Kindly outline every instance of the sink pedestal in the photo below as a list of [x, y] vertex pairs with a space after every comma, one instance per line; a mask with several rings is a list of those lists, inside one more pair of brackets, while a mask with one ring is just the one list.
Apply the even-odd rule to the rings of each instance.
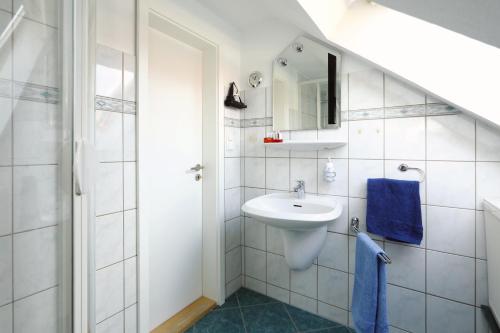
[[298, 270], [304, 270], [308, 268], [312, 265], [314, 260], [319, 254], [326, 240], [327, 232], [327, 226], [325, 225], [318, 228], [307, 230], [298, 230], [280, 229], [284, 243], [284, 251], [286, 260], [291, 269]]

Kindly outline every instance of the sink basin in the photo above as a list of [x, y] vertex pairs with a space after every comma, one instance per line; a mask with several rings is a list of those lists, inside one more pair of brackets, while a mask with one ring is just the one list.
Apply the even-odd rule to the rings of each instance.
[[342, 211], [342, 207], [334, 198], [307, 194], [304, 199], [298, 199], [294, 193], [277, 193], [257, 197], [248, 201], [243, 205], [242, 210], [248, 215], [264, 223], [278, 228], [298, 230], [306, 229], [312, 229], [324, 226], [333, 221], [341, 215]]
[[295, 270], [304, 270], [310, 267], [315, 259], [319, 254], [324, 245], [327, 234], [327, 224], [331, 223], [341, 215], [343, 206], [331, 197], [308, 194], [302, 199], [298, 199], [295, 193], [278, 193], [257, 197], [248, 201], [242, 206], [242, 210], [249, 216], [263, 223], [280, 229], [284, 244], [285, 257], [289, 266]]

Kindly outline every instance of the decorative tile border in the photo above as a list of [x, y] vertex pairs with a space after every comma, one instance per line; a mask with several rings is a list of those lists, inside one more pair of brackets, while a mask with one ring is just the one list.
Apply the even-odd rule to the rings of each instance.
[[397, 118], [414, 117], [425, 116], [426, 111], [426, 107], [424, 103], [420, 105], [411, 105], [396, 107], [386, 108], [384, 118]]
[[259, 118], [247, 119], [242, 120], [241, 127], [245, 128], [250, 127], [257, 127], [272, 126], [272, 117], [267, 117], [263, 118]]
[[[403, 118], [412, 117], [435, 116], [457, 114], [461, 112], [453, 107], [445, 104], [434, 103], [430, 104], [409, 105], [396, 107], [341, 111], [341, 117], [342, 121], [352, 121], [361, 120], [380, 119]], [[241, 128], [256, 127], [273, 126], [272, 117], [248, 119], [242, 119], [242, 120], [226, 117], [225, 118], [225, 126]]]
[[374, 109], [354, 110], [352, 110], [348, 111], [349, 115], [348, 116], [349, 120], [358, 120], [379, 119], [383, 119], [384, 117], [384, 109], [382, 108], [378, 108]]
[[227, 127], [243, 128], [254, 127], [259, 127], [272, 126], [272, 117], [259, 118], [247, 119], [237, 119], [228, 117], [224, 117], [224, 125]]
[[[448, 105], [444, 104], [432, 103], [434, 104], [429, 104], [409, 105], [396, 107], [360, 110], [349, 110], [348, 120], [353, 121], [358, 120], [381, 119], [401, 118], [412, 117], [431, 116], [450, 115], [460, 113], [460, 111]], [[342, 120], [346, 120], [343, 116]]]
[[57, 104], [59, 101], [59, 89], [57, 88], [50, 87], [33, 84], [27, 83], [14, 82], [14, 98], [24, 100], [53, 104]]
[[118, 112], [122, 112], [122, 101], [120, 100], [104, 97], [100, 96], [96, 96], [95, 101], [95, 109], [98, 110], [107, 111]]
[[241, 128], [241, 123], [240, 119], [237, 119], [226, 117], [224, 119], [224, 126], [226, 127], [230, 127]]
[[123, 112], [126, 113], [131, 114], [135, 114], [136, 112], [136, 104], [135, 102], [123, 101]]
[[450, 105], [444, 104], [430, 103], [432, 104], [427, 104], [426, 113], [426, 115], [430, 116], [439, 115], [447, 115], [460, 113], [460, 111]]

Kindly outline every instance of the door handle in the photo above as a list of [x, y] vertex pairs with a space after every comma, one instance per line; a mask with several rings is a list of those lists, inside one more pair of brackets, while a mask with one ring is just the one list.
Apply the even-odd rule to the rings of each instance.
[[191, 171], [198, 172], [203, 169], [205, 168], [201, 165], [200, 164], [196, 164], [195, 166], [190, 168]]

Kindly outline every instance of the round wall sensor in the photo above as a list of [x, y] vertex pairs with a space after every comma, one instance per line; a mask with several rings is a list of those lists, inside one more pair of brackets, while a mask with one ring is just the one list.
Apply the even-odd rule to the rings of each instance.
[[258, 71], [253, 71], [249, 76], [249, 77], [248, 81], [251, 87], [255, 88], [259, 86], [262, 82], [263, 81], [263, 77], [262, 73]]

